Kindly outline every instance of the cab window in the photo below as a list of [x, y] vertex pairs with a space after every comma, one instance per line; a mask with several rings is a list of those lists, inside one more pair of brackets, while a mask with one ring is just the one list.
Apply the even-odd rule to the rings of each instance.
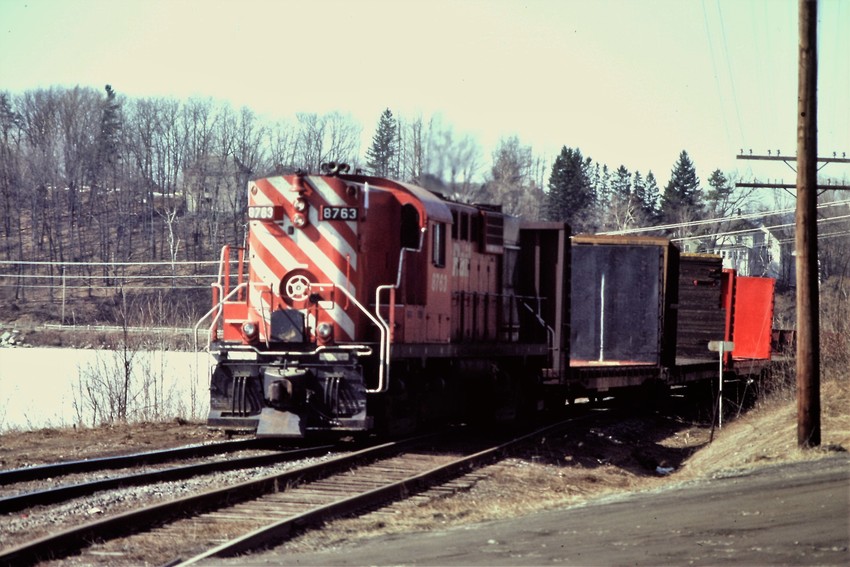
[[433, 225], [432, 236], [432, 261], [434, 266], [439, 267], [444, 267], [446, 264], [446, 225], [443, 223], [436, 223]]

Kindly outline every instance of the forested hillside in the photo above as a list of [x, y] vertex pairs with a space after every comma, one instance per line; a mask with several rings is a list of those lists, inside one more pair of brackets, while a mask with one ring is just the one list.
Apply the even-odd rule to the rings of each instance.
[[[475, 138], [457, 132], [437, 117], [400, 118], [387, 109], [376, 121], [369, 148], [361, 148], [362, 126], [347, 115], [296, 113], [291, 120], [266, 121], [247, 108], [236, 109], [211, 99], [127, 98], [107, 85], [103, 91], [85, 87], [40, 89], [0, 96], [0, 298], [20, 308], [34, 302], [44, 309], [43, 317], [58, 321], [115, 321], [116, 310], [135, 313], [146, 309], [119, 307], [128, 295], [145, 294], [168, 305], [184, 303], [187, 309], [162, 308], [170, 316], [185, 311], [184, 324], [208, 308], [208, 290], [222, 244], [241, 245], [244, 241], [247, 180], [277, 171], [319, 172], [323, 162], [344, 162], [361, 171], [415, 182], [455, 200], [498, 203], [507, 211], [528, 219], [569, 221], [575, 232], [661, 226], [657, 233], [680, 237], [695, 234], [715, 234], [736, 226], [730, 216], [752, 209], [752, 195], [734, 190], [732, 175], [715, 169], [703, 184], [687, 151], [671, 157], [670, 177], [662, 186], [655, 174], [595, 163], [566, 132], [563, 148], [556, 157], [540, 156], [514, 136], [503, 138], [488, 158]], [[82, 307], [96, 298], [109, 298], [109, 307]], [[698, 219], [715, 219], [692, 225]]]

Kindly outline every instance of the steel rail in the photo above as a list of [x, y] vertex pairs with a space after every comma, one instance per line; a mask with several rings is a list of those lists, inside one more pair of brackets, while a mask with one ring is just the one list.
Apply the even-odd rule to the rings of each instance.
[[314, 508], [274, 523], [232, 540], [206, 552], [185, 560], [176, 559], [167, 564], [174, 566], [193, 565], [211, 558], [231, 557], [266, 547], [272, 544], [278, 545], [290, 536], [294, 531], [323, 523], [336, 518], [353, 514], [364, 508], [372, 509], [393, 501], [409, 497], [474, 469], [483, 467], [500, 459], [509, 451], [531, 440], [562, 429], [580, 418], [572, 418], [534, 431], [498, 445], [452, 461], [399, 481], [390, 482], [381, 487]]
[[106, 490], [184, 479], [209, 473], [272, 465], [282, 462], [324, 454], [334, 446], [326, 445], [302, 449], [298, 449], [266, 455], [252, 456], [213, 462], [187, 465], [154, 471], [131, 474], [62, 486], [0, 498], [0, 514], [10, 513], [30, 507], [57, 503]]
[[365, 461], [376, 460], [402, 451], [435, 435], [396, 442], [386, 443], [337, 457], [323, 462], [252, 480], [228, 487], [212, 490], [108, 517], [94, 522], [84, 524], [4, 550], [0, 554], [0, 565], [18, 566], [35, 564], [42, 561], [64, 557], [79, 551], [96, 541], [104, 541], [144, 530], [180, 518], [215, 510], [283, 489], [287, 486], [319, 479], [350, 468]]
[[261, 449], [268, 446], [269, 440], [252, 438], [241, 440], [157, 450], [149, 452], [46, 464], [0, 471], [0, 485], [37, 480], [76, 473], [132, 467], [145, 464], [153, 464], [182, 459], [201, 457], [244, 450]]
[[[439, 443], [446, 433], [440, 433], [378, 445], [325, 461], [234, 485], [115, 515], [34, 540], [0, 552], [0, 565], [31, 565], [42, 561], [61, 558], [76, 553], [92, 544], [146, 531], [182, 519], [222, 510], [277, 492], [287, 493], [299, 485], [321, 480], [354, 468], [405, 453], [426, 442]], [[528, 440], [563, 428], [576, 420], [572, 419], [543, 428], [488, 449], [412, 475], [400, 480], [389, 480], [382, 486], [357, 493], [343, 493], [335, 501], [310, 508], [304, 512], [261, 528], [228, 543], [186, 560], [184, 564], [192, 564], [208, 557], [223, 557], [264, 546], [281, 539], [295, 527], [309, 526], [332, 518], [351, 514], [366, 507], [372, 508], [396, 499], [407, 497], [496, 460], [507, 451]], [[167, 564], [179, 564], [183, 558], [179, 558]]]

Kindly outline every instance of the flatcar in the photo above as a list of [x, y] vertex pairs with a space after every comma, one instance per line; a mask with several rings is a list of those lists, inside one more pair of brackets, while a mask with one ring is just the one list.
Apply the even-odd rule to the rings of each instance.
[[[726, 318], [735, 302], [735, 276], [721, 271], [718, 257], [690, 260], [665, 238], [573, 236], [565, 223], [526, 223], [495, 206], [459, 203], [410, 183], [349, 173], [347, 165], [329, 164], [320, 176], [297, 172], [257, 178], [248, 185], [248, 226], [246, 247], [222, 249], [219, 278], [213, 286], [209, 350], [212, 355], [209, 426], [264, 436], [308, 437], [384, 431], [405, 432], [427, 423], [452, 419], [509, 419], [582, 396], [621, 395], [646, 384], [670, 385], [708, 379], [716, 375], [716, 360], [708, 350], [706, 341], [730, 339], [735, 319]], [[762, 312], [773, 300], [758, 303]]]

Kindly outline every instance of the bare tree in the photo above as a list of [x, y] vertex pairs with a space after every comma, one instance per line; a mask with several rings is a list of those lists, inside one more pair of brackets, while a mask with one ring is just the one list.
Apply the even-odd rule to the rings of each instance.
[[362, 127], [354, 121], [350, 115], [345, 115], [335, 112], [325, 115], [327, 141], [326, 145], [327, 149], [325, 161], [333, 161], [339, 163], [346, 163], [355, 168], [359, 165], [359, 159], [360, 139]]
[[485, 183], [487, 198], [493, 202], [502, 204], [506, 212], [518, 215], [530, 220], [537, 220], [540, 215], [540, 206], [543, 197], [542, 191], [535, 183], [533, 177], [533, 170], [534, 160], [531, 147], [522, 145], [517, 136], [501, 139], [491, 159], [493, 163], [489, 177]]
[[824, 208], [818, 219], [820, 225], [818, 229], [819, 237], [818, 261], [821, 281], [825, 282], [833, 278], [840, 278], [839, 282], [835, 284], [842, 293], [835, 297], [843, 297], [846, 312], [848, 290], [848, 284], [850, 284], [850, 256], [847, 252], [850, 248], [850, 218], [850, 205], [837, 203], [844, 200], [843, 196], [840, 192], [832, 191], [825, 191], [819, 198], [820, 203], [824, 204], [833, 203], [830, 207]]
[[323, 116], [313, 113], [298, 113], [296, 117], [298, 122], [298, 165], [308, 172], [318, 172], [322, 163], [333, 161], [338, 162], [345, 162], [356, 166], [359, 147], [360, 128], [350, 117], [334, 112]]
[[76, 87], [63, 93], [59, 100], [58, 111], [58, 118], [61, 129], [63, 188], [67, 202], [66, 210], [71, 231], [72, 242], [76, 241], [77, 249], [75, 256], [80, 257], [82, 248], [80, 231], [84, 229], [79, 222], [79, 203], [81, 191], [85, 190], [86, 175], [91, 168], [96, 152], [94, 133], [98, 130], [99, 117], [97, 97], [91, 91]]
[[270, 126], [267, 130], [268, 135], [269, 157], [270, 164], [274, 167], [287, 168], [295, 167], [296, 162], [298, 133], [296, 127], [289, 123], [284, 121], [278, 121]]
[[477, 187], [473, 181], [478, 169], [481, 150], [477, 142], [469, 135], [458, 136], [450, 126], [444, 125], [440, 117], [432, 117], [426, 124], [419, 120], [413, 123], [413, 131], [414, 168], [420, 172], [413, 178], [422, 182], [427, 178], [439, 180], [453, 198], [460, 200], [474, 200]]
[[[21, 145], [20, 117], [13, 109], [11, 96], [3, 91], [0, 95], [0, 207], [2, 207], [2, 221], [4, 237], [9, 241], [16, 233], [20, 235], [20, 215], [15, 213], [17, 208], [14, 203], [18, 198], [21, 185], [21, 167], [20, 163]], [[6, 250], [7, 256], [11, 250]]]

